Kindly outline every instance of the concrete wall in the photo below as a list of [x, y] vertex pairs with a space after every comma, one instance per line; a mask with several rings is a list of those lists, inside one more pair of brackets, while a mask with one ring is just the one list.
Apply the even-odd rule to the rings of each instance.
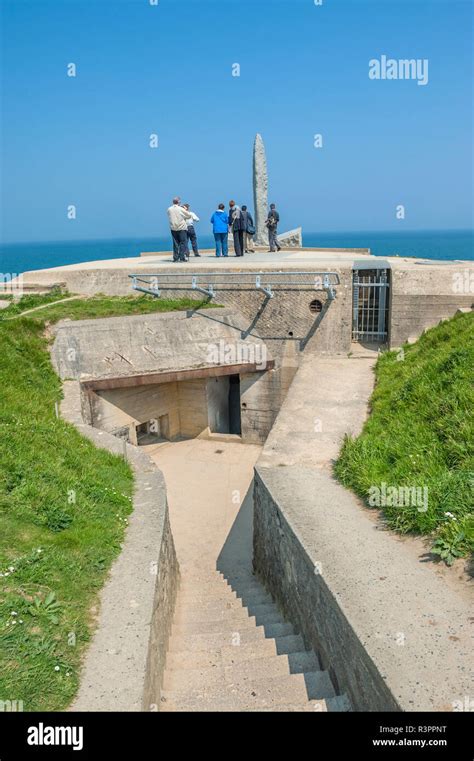
[[208, 399], [206, 389], [207, 379], [195, 379], [197, 380], [109, 389], [87, 392], [90, 410], [89, 422], [96, 427], [115, 435], [120, 435], [125, 427], [130, 429], [130, 443], [136, 444], [134, 430], [136, 425], [152, 420], [156, 420], [163, 415], [169, 415], [169, 439], [174, 440], [181, 436], [192, 438], [203, 432], [208, 427]]
[[[141, 423], [156, 419], [165, 414], [169, 415], [171, 441], [180, 437], [191, 438], [199, 435], [209, 427], [211, 432], [229, 433], [229, 375], [185, 381], [93, 391], [84, 391], [85, 400], [83, 406], [87, 421], [92, 425], [114, 435], [123, 436], [128, 430], [128, 441], [136, 445], [135, 426]], [[240, 375], [242, 438], [246, 443], [263, 443], [267, 438], [288, 387], [282, 385], [282, 369]], [[290, 375], [286, 374], [283, 378], [287, 383]]]
[[[249, 346], [249, 351], [264, 344], [256, 332], [246, 338], [242, 337], [242, 329], [249, 324], [237, 310], [213, 309], [198, 313], [176, 312], [98, 319], [60, 322], [54, 327], [55, 337], [52, 353], [52, 361], [59, 376], [63, 379], [81, 380], [117, 378], [137, 375], [199, 369], [232, 362], [220, 359], [218, 351], [214, 354], [214, 350], [222, 346], [237, 349], [239, 344]], [[271, 360], [271, 347], [268, 347], [267, 357]]]
[[421, 265], [415, 270], [413, 264], [409, 269], [402, 263], [393, 264], [391, 279], [390, 330], [390, 344], [393, 349], [408, 341], [417, 339], [426, 329], [436, 326], [441, 320], [451, 318], [459, 308], [471, 308], [474, 304], [474, 266], [468, 262], [451, 262], [445, 264]]
[[[319, 654], [322, 668], [329, 670], [337, 694], [348, 694], [354, 710], [371, 711], [392, 711], [401, 710], [399, 704], [388, 688], [340, 605], [334, 590], [318, 570], [321, 556], [318, 551], [314, 553], [306, 547], [291, 521], [287, 518], [279, 502], [280, 488], [273, 495], [270, 486], [274, 474], [263, 469], [256, 472], [254, 492], [254, 563], [257, 572], [288, 618], [303, 635], [306, 645]], [[286, 472], [280, 475], [285, 479]]]
[[[329, 302], [325, 292], [304, 284], [295, 276], [295, 285], [275, 287], [275, 298], [268, 300], [252, 286], [240, 291], [229, 286], [217, 286], [216, 302], [226, 307], [226, 314], [208, 311], [200, 313], [201, 338], [197, 339], [195, 332], [195, 318], [187, 318], [187, 324], [180, 329], [188, 332], [185, 340], [180, 342], [180, 351], [184, 345], [191, 360], [196, 341], [204, 342], [217, 341], [222, 332], [216, 330], [216, 325], [233, 326], [236, 331], [231, 340], [244, 335], [248, 341], [265, 341], [272, 356], [277, 357], [282, 353], [286, 342], [290, 340], [306, 351], [336, 352], [350, 350], [352, 310], [352, 270], [350, 261], [332, 268], [340, 275], [341, 283], [338, 287], [336, 300]], [[104, 293], [110, 295], [129, 295], [133, 293], [126, 271], [109, 269], [93, 271], [63, 271], [71, 292], [84, 293]], [[128, 363], [136, 364], [136, 357], [142, 366], [146, 358], [134, 351], [133, 332], [127, 343], [122, 336], [121, 344], [127, 348], [123, 355], [114, 355], [112, 333], [109, 352], [98, 366], [93, 346], [81, 344], [82, 351], [89, 354], [88, 368], [94, 366], [104, 374], [114, 367], [117, 372], [126, 372]], [[151, 331], [146, 338], [151, 352], [159, 346], [165, 368], [169, 352], [175, 353], [175, 327], [178, 317], [176, 313], [160, 316], [168, 321], [166, 330], [162, 333], [153, 332], [153, 315], [148, 315]], [[162, 298], [190, 298], [192, 291], [168, 289], [163, 285]], [[315, 298], [324, 304], [322, 313], [314, 316], [308, 307]], [[73, 360], [63, 355], [64, 371], [71, 373], [77, 370]], [[110, 330], [115, 330], [114, 323], [110, 320]], [[169, 268], [171, 273], [176, 274], [176, 269]], [[262, 267], [256, 266], [257, 273]]]
[[[121, 553], [112, 566], [108, 579], [100, 594], [100, 609], [97, 627], [84, 658], [79, 690], [71, 709], [75, 711], [142, 711], [159, 710], [162, 680], [179, 579], [179, 570], [170, 528], [165, 484], [162, 474], [148, 457], [134, 447], [126, 445], [127, 457], [134, 471], [135, 487], [132, 512]], [[71, 381], [63, 384], [64, 398], [60, 408], [62, 416], [95, 444], [120, 456], [123, 452], [123, 444], [116, 437], [88, 426], [82, 419], [79, 383]]]
[[[155, 385], [113, 389], [94, 392], [90, 394], [91, 402], [91, 425], [116, 435], [124, 426], [133, 429], [135, 425], [154, 419], [162, 415], [169, 414], [170, 439], [176, 439], [180, 433], [180, 413], [178, 397], [178, 383], [155, 384]], [[131, 443], [136, 443], [131, 435]]]
[[188, 438], [196, 437], [208, 427], [208, 415], [206, 385], [207, 379], [199, 379], [194, 381], [186, 381], [178, 383], [178, 398], [180, 421], [180, 431], [182, 436]]
[[[325, 293], [302, 285], [275, 289], [275, 299], [265, 302], [263, 295], [251, 287], [246, 290], [235, 290], [230, 287], [217, 286], [217, 301], [235, 314], [226, 321], [251, 339], [256, 335], [266, 342], [274, 358], [281, 358], [288, 342], [296, 342], [299, 351], [336, 353], [350, 351], [352, 319], [352, 258], [348, 257], [347, 262], [321, 261], [318, 268], [328, 268], [338, 273], [341, 281], [335, 302], [328, 303]], [[453, 315], [461, 307], [471, 307], [474, 299], [474, 267], [472, 262], [438, 262], [401, 259], [390, 257], [391, 275], [391, 344], [394, 348], [409, 339], [418, 337], [424, 330]], [[132, 270], [99, 266], [94, 269], [58, 269], [26, 273], [25, 280], [29, 282], [65, 282], [72, 292], [88, 294], [103, 293], [113, 295], [132, 294], [128, 273]], [[162, 295], [167, 298], [190, 297], [191, 290], [170, 290], [163, 286]], [[309, 303], [316, 298], [323, 302], [323, 312], [316, 316], [309, 312]], [[314, 258], [301, 263], [301, 270], [317, 270]], [[268, 265], [255, 264], [255, 272], [264, 272]], [[113, 356], [110, 359], [120, 371], [121, 359]], [[159, 273], [177, 271], [159, 264]], [[284, 265], [284, 271], [288, 273], [295, 270], [294, 264]], [[222, 271], [237, 271], [236, 265], [231, 267], [222, 265]], [[144, 266], [139, 261], [132, 269], [139, 273]], [[369, 269], [373, 260], [367, 256], [364, 265]], [[252, 270], [246, 263], [245, 273], [251, 274]], [[193, 343], [193, 336], [188, 336], [188, 343]], [[227, 322], [215, 314], [215, 319]]]
[[208, 418], [209, 428], [211, 433], [229, 433], [229, 375], [216, 378], [212, 378], [207, 381], [207, 392]]
[[280, 405], [281, 394], [280, 379], [280, 372], [276, 370], [271, 370], [264, 373], [257, 373], [241, 374], [240, 379], [241, 407], [241, 418], [242, 440], [248, 443], [263, 443], [267, 437], [277, 416]]
[[[262, 443], [270, 430], [282, 397], [289, 385], [298, 364], [297, 341], [285, 342], [277, 372], [272, 369], [271, 351], [253, 331], [246, 339], [241, 333], [248, 323], [240, 313], [230, 309], [216, 309], [188, 318], [185, 313], [161, 314], [60, 323], [56, 328], [56, 336], [52, 352], [53, 363], [60, 377], [80, 379], [83, 386], [83, 413], [85, 421], [108, 432], [122, 435], [129, 427], [131, 431], [130, 441], [135, 444], [134, 425], [169, 414], [171, 438], [197, 436], [207, 428], [227, 429], [225, 423], [228, 381], [224, 376], [219, 380], [203, 377], [166, 383], [153, 383], [148, 376], [165, 372], [179, 373], [187, 371], [212, 374], [212, 370], [223, 366], [225, 359], [218, 354], [218, 363], [212, 366], [208, 347], [248, 347], [248, 359], [258, 361], [248, 365], [252, 368], [262, 365], [263, 371], [242, 374], [242, 434], [245, 441]], [[135, 377], [136, 385], [122, 388], [121, 381]], [[110, 388], [102, 389], [89, 382], [103, 380]], [[217, 422], [218, 411], [223, 419]]]

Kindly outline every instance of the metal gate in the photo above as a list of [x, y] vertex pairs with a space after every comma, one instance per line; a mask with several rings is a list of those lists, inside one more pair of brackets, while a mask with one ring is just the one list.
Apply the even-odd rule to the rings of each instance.
[[388, 340], [389, 270], [382, 268], [378, 269], [354, 269], [353, 274], [353, 317], [352, 340], [357, 341], [362, 341], [383, 343]]

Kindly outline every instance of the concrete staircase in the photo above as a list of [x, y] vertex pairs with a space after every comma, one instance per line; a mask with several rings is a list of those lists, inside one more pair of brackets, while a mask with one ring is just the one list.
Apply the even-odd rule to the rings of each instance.
[[321, 670], [318, 658], [313, 651], [306, 651], [302, 637], [282, 617], [278, 609], [257, 579], [248, 571], [229, 581], [218, 571], [183, 571], [168, 652], [160, 709], [165, 712], [188, 711], [347, 711], [351, 709], [345, 696], [337, 697], [328, 672]]

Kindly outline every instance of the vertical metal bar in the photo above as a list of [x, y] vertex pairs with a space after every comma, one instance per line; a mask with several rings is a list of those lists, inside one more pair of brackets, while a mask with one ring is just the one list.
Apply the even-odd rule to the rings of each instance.
[[381, 285], [379, 289], [380, 292], [379, 299], [378, 332], [379, 330], [380, 337], [386, 338], [386, 299], [387, 277], [387, 273], [385, 269], [381, 273]]
[[353, 314], [352, 335], [353, 339], [358, 339], [359, 321], [359, 284], [358, 271], [354, 271], [353, 278]]
[[364, 277], [363, 295], [362, 310], [362, 322], [361, 327], [362, 339], [364, 339], [366, 327], [367, 303], [367, 294], [366, 277]]
[[371, 332], [371, 340], [375, 340], [373, 334], [375, 327], [375, 321], [377, 305], [377, 297], [378, 299], [377, 290], [378, 290], [377, 285], [377, 274], [372, 279], [372, 309], [370, 330]]
[[369, 326], [370, 300], [370, 289], [368, 286], [368, 280], [370, 283], [370, 277], [366, 276], [365, 281], [365, 304], [364, 327], [364, 339], [366, 339], [367, 333]]

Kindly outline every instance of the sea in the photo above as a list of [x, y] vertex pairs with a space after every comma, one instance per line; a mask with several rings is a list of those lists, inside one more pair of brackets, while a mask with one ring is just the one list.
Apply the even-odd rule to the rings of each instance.
[[[307, 247], [336, 248], [370, 248], [373, 255], [382, 257], [393, 256], [422, 258], [436, 260], [474, 260], [474, 230], [431, 230], [433, 231], [397, 232], [350, 232], [338, 233], [322, 232], [304, 233], [303, 244]], [[24, 272], [34, 270], [90, 261], [138, 256], [143, 251], [170, 250], [171, 241], [169, 236], [158, 236], [153, 238], [133, 238], [54, 242], [13, 243], [0, 245], [0, 279], [4, 281]], [[198, 236], [200, 248], [211, 248], [214, 244], [213, 236], [207, 235]]]

